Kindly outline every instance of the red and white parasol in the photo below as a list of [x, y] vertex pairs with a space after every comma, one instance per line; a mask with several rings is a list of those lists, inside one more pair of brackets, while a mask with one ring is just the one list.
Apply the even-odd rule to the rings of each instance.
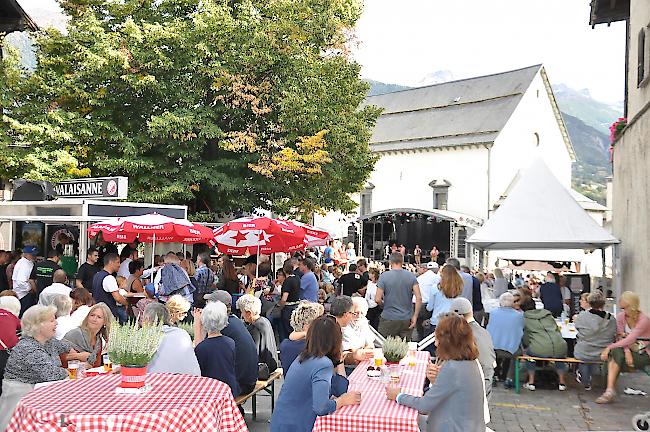
[[288, 220], [259, 217], [250, 218], [246, 217], [231, 221], [213, 230], [214, 240], [218, 250], [223, 253], [234, 255], [259, 254], [269, 254], [279, 252], [292, 252], [303, 249], [307, 246], [305, 229]]
[[188, 244], [203, 243], [212, 244], [214, 237], [211, 229], [202, 225], [190, 222], [186, 219], [177, 219], [153, 213], [138, 216], [120, 217], [93, 224], [88, 227], [88, 236], [94, 239], [101, 231], [103, 239], [109, 242], [132, 243], [137, 239], [141, 242], [152, 242], [155, 249], [155, 242], [174, 242]]
[[332, 238], [330, 233], [325, 230], [311, 226], [307, 224], [294, 220], [293, 223], [305, 230], [305, 236], [307, 247], [318, 246], [322, 246], [326, 245], [328, 240]]

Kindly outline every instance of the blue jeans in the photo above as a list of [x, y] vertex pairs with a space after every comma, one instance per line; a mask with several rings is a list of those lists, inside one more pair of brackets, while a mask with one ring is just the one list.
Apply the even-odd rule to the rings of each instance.
[[[558, 374], [559, 375], [563, 375], [566, 373], [567, 367], [566, 363], [562, 362], [555, 362], [555, 368]], [[529, 372], [534, 372], [536, 368], [536, 362], [526, 361], [526, 367]], [[530, 349], [526, 349], [525, 352], [526, 355], [536, 357], [545, 357], [534, 353]]]
[[580, 363], [579, 362], [578, 367], [581, 377], [581, 383], [586, 387], [591, 386], [592, 380], [592, 373], [595, 367], [596, 368], [600, 366], [596, 364], [592, 364]]
[[120, 305], [118, 305], [113, 312], [115, 316], [120, 324], [125, 324], [128, 320], [128, 315], [125, 307]]

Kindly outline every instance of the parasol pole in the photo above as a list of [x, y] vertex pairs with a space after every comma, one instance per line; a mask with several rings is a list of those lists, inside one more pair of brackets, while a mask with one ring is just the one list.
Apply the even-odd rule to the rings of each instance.
[[259, 230], [258, 232], [258, 236], [256, 260], [256, 279], [258, 278], [259, 272], [258, 267], [259, 269], [259, 264], [260, 244], [260, 236], [262, 232], [262, 230]]
[[153, 272], [153, 270], [155, 266], [155, 251], [156, 239], [156, 235], [154, 232], [153, 236], [152, 251], [152, 256], [151, 258], [152, 264], [151, 268]]

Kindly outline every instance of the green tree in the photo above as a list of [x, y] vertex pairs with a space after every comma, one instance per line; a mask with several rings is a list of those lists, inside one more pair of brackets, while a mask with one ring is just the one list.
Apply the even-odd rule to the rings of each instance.
[[376, 108], [362, 105], [368, 85], [359, 80], [359, 66], [351, 61], [346, 50], [347, 38], [361, 11], [357, 0], [61, 0], [61, 5], [71, 18], [65, 35], [50, 29], [36, 38], [38, 66], [31, 75], [21, 71], [8, 59], [2, 69], [0, 102], [6, 109], [0, 143], [29, 145], [29, 149], [9, 149], [10, 153], [42, 154], [38, 161], [47, 161], [54, 151], [63, 151], [79, 165], [65, 169], [67, 176], [100, 175], [125, 175], [130, 177], [129, 200], [187, 204], [196, 216], [261, 207], [287, 215], [334, 209], [349, 212], [355, 207], [347, 194], [360, 190], [375, 164], [367, 144], [378, 112]]

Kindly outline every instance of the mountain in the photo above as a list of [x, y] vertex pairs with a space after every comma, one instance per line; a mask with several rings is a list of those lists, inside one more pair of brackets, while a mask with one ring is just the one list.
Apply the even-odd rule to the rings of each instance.
[[[572, 167], [572, 185], [575, 190], [604, 205], [606, 200], [606, 178], [611, 175], [611, 165], [609, 161], [609, 125], [622, 115], [622, 106], [610, 105], [593, 99], [587, 89], [579, 90], [574, 90], [563, 84], [553, 87], [556, 98], [564, 119], [571, 140], [576, 152], [577, 160]], [[371, 80], [366, 80], [370, 85], [369, 95], [381, 94], [409, 88], [409, 87], [393, 84], [387, 84]], [[438, 83], [454, 79], [450, 71], [438, 71], [424, 77], [421, 82]]]
[[609, 126], [620, 117], [622, 116], [623, 109], [621, 104], [612, 105], [595, 100], [590, 94], [588, 89], [577, 90], [570, 88], [564, 84], [553, 85], [553, 90], [562, 112], [579, 119], [589, 126], [609, 136]]
[[381, 94], [391, 93], [393, 92], [411, 88], [411, 87], [404, 86], [396, 84], [391, 84], [383, 83], [378, 81], [366, 79], [365, 81], [370, 85], [370, 90], [369, 88], [368, 96], [373, 96]]

